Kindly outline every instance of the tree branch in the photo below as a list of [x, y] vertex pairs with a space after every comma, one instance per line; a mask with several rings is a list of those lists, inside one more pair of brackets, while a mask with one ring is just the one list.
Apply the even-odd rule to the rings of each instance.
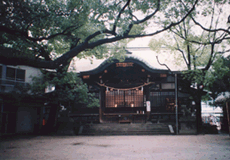
[[48, 40], [56, 37], [61, 35], [65, 35], [67, 33], [65, 32], [70, 32], [70, 30], [72, 31], [77, 29], [81, 26], [70, 26], [66, 28], [66, 29], [59, 33], [54, 34], [47, 37], [34, 38], [29, 36], [28, 35], [26, 32], [24, 32], [12, 29], [4, 26], [0, 26], [0, 30], [7, 33], [12, 35], [16, 35], [24, 37], [29, 40], [35, 42], [44, 40]]
[[214, 55], [214, 48], [215, 44], [214, 42], [211, 46], [211, 52], [209, 60], [207, 64], [204, 69], [201, 70], [206, 71], [210, 68], [210, 67], [212, 63], [214, 58], [213, 53]]
[[137, 21], [134, 21], [134, 24], [139, 24], [144, 22], [150, 19], [151, 18], [159, 11], [160, 7], [160, 0], [158, 0], [157, 4], [158, 2], [156, 10], [151, 14], [148, 16], [147, 16], [141, 20]]
[[185, 37], [180, 34], [179, 34], [176, 32], [172, 30], [171, 29], [172, 32], [181, 38], [189, 42], [201, 45], [205, 45], [203, 46], [207, 45], [211, 45], [213, 43], [219, 44], [220, 43], [224, 40], [230, 39], [230, 37], [227, 37], [228, 34], [224, 34], [223, 36], [223, 34], [219, 36], [219, 37], [215, 39], [215, 41], [210, 42], [212, 41], [206, 42], [201, 42], [199, 41], [186, 39]]
[[204, 30], [210, 32], [216, 32], [223, 31], [229, 34], [230, 34], [230, 27], [227, 28], [229, 29], [218, 28], [220, 29], [208, 29], [203, 26], [199, 23], [192, 17], [191, 17], [194, 23], [200, 27]]
[[198, 0], [196, 0], [192, 7], [186, 14], [182, 19], [177, 22], [173, 23], [173, 22], [164, 28], [160, 30], [156, 31], [152, 33], [140, 35], [130, 35], [126, 38], [135, 38], [142, 37], [153, 36], [169, 29], [177, 25], [178, 25], [186, 19], [191, 13], [195, 8], [195, 7], [198, 2]]
[[184, 53], [180, 48], [177, 40], [176, 37], [173, 36], [176, 42], [177, 46], [178, 47], [174, 49], [177, 49], [180, 53], [181, 51], [181, 53], [186, 64], [189, 69], [189, 63], [188, 63]]
[[131, 11], [130, 5], [129, 7], [128, 5], [129, 9], [130, 13], [129, 11], [130, 16], [134, 18], [138, 21], [138, 18], [134, 15], [133, 14]]
[[160, 65], [164, 66], [171, 72], [170, 68], [165, 64], [163, 64], [159, 62], [158, 56], [156, 56], [157, 61]]
[[[137, 35], [124, 35], [126, 36], [116, 35], [115, 37], [109, 38], [100, 39], [100, 40], [94, 42], [88, 43], [88, 41], [84, 41], [84, 43], [82, 43], [77, 46], [68, 52], [62, 55], [62, 56], [55, 60], [56, 62], [56, 63], [60, 64], [69, 59], [73, 58], [73, 57], [78, 55], [81, 51], [83, 51], [87, 49], [92, 49], [100, 45], [110, 43], [124, 39], [131, 38], [136, 38], [141, 37], [152, 36], [160, 33], [169, 29], [174, 26], [178, 25], [179, 24], [183, 21], [184, 21], [186, 17], [188, 17], [190, 13], [194, 10], [196, 5], [198, 2], [198, 0], [196, 0], [192, 7], [188, 12], [181, 20], [176, 23], [172, 23], [166, 27], [162, 29], [149, 34]], [[94, 33], [94, 36], [101, 34], [99, 31]], [[150, 19], [148, 18], [144, 19], [146, 20]], [[111, 33], [111, 31], [107, 31], [110, 33]], [[92, 35], [91, 37], [93, 37]], [[89, 37], [88, 39], [90, 39]]]
[[216, 52], [219, 54], [223, 54], [229, 52], [230, 52], [230, 49], [228, 49], [228, 50], [220, 52]]
[[[49, 61], [41, 59], [32, 58], [28, 57], [19, 51], [12, 48], [6, 48], [2, 46], [0, 46], [0, 62], [1, 64], [10, 65], [27, 65], [33, 67], [40, 68], [55, 69], [59, 66], [53, 61]], [[18, 54], [23, 56], [15, 56], [15, 54]]]
[[116, 33], [107, 29], [105, 29], [101, 31], [98, 31], [89, 36], [85, 39], [85, 43], [86, 41], [87, 43], [92, 39], [99, 35], [100, 35], [104, 33], [110, 34], [116, 36]]
[[117, 24], [120, 18], [122, 13], [129, 4], [130, 4], [131, 0], [127, 0], [127, 2], [126, 3], [120, 11], [119, 14], [118, 14], [113, 26], [112, 32], [114, 32], [115, 34], [116, 30]]
[[[17, 59], [15, 63], [9, 58], [8, 61], [10, 60], [12, 64], [19, 65], [19, 64], [23, 65], [27, 65], [40, 68], [55, 69], [56, 69], [61, 66], [64, 66], [70, 60], [74, 57], [76, 56], [83, 51], [85, 51], [88, 49], [92, 49], [100, 45], [115, 42], [123, 39], [132, 38], [137, 38], [141, 37], [152, 36], [158, 34], [171, 28], [172, 27], [177, 25], [184, 21], [191, 13], [195, 8], [195, 7], [198, 2], [198, 0], [196, 0], [192, 7], [191, 8], [186, 14], [183, 18], [181, 18], [178, 22], [169, 24], [169, 25], [162, 29], [156, 31], [152, 33], [147, 34], [127, 35], [129, 34], [121, 35], [117, 35], [110, 31], [105, 29], [103, 32], [99, 31], [98, 31], [91, 35], [87, 37], [83, 43], [78, 44], [78, 45], [62, 55], [56, 59], [52, 61], [49, 61], [38, 59], [23, 58], [11, 57], [13, 59]], [[90, 40], [96, 36], [101, 34], [103, 33], [108, 33], [114, 35], [114, 37], [108, 38], [103, 38], [94, 42], [89, 42], [89, 39]], [[141, 20], [140, 21], [136, 21], [136, 25], [144, 22], [150, 19], [158, 10], [157, 8], [152, 14]], [[126, 30], [128, 34], [131, 28], [132, 28], [132, 24], [130, 24], [127, 30]], [[131, 0], [128, 0], [126, 4], [123, 8], [125, 9], [127, 7]], [[45, 37], [42, 39], [46, 39], [49, 37]], [[1, 54], [0, 57], [1, 57], [4, 57], [4, 53], [3, 56]], [[121, 9], [120, 14], [123, 13]], [[119, 15], [117, 19], [118, 21], [119, 19]], [[160, 3], [158, 3], [159, 7]], [[37, 40], [41, 40], [41, 37], [40, 39]], [[6, 55], [5, 58], [7, 58]], [[49, 38], [51, 37], [50, 35]], [[20, 61], [17, 60], [19, 59]]]

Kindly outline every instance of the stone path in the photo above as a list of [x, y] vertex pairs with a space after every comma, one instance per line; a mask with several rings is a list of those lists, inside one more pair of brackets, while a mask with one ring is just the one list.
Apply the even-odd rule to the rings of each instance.
[[173, 136], [169, 136], [48, 136], [26, 137], [5, 140], [1, 138], [0, 147], [0, 159], [2, 160], [6, 159], [29, 160], [102, 160], [200, 160], [226, 160], [230, 159], [230, 137], [227, 135], [215, 135]]

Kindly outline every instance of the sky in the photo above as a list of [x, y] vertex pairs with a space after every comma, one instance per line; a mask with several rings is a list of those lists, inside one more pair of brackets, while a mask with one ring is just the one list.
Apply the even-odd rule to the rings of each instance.
[[[145, 37], [143, 38], [137, 38], [129, 43], [127, 46], [128, 47], [128, 51], [132, 52], [131, 56], [135, 57], [146, 63], [152, 67], [152, 68], [163, 69], [167, 69], [165, 66], [161, 66], [157, 61], [156, 55], [157, 57], [157, 54], [160, 62], [160, 63], [164, 63], [167, 64], [170, 69], [174, 71], [177, 70], [181, 70], [182, 68], [183, 67], [176, 66], [173, 60], [173, 55], [167, 54], [167, 50], [165, 53], [158, 54], [154, 51], [153, 51], [149, 48], [148, 47], [149, 41], [154, 37]], [[91, 70], [95, 68], [101, 64], [105, 59], [93, 59], [93, 61], [92, 65], [89, 59], [77, 59], [77, 60], [75, 63], [76, 71], [78, 72]]]

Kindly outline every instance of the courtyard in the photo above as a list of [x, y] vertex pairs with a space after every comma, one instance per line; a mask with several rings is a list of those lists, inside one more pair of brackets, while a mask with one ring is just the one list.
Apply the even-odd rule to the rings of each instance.
[[90, 136], [22, 136], [11, 138], [1, 138], [0, 147], [0, 159], [3, 160], [7, 159], [28, 160], [75, 160], [116, 160], [150, 160], [154, 159], [159, 160], [196, 160], [200, 159], [205, 160], [225, 160], [230, 159], [230, 137], [226, 134], [221, 134], [217, 135], [198, 135], [176, 136], [171, 135], [167, 136]]

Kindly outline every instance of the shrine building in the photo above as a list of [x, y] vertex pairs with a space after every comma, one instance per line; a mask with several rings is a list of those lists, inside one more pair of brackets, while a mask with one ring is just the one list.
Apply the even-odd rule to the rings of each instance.
[[[176, 116], [178, 119], [178, 123], [182, 123], [186, 121], [186, 124], [195, 124], [195, 110], [191, 100], [189, 98], [190, 96], [188, 92], [189, 84], [182, 78], [180, 72], [172, 72], [166, 69], [162, 69], [152, 68], [141, 60], [131, 57], [127, 57], [124, 61], [112, 60], [107, 60], [93, 70], [81, 72], [80, 75], [85, 83], [88, 83], [89, 91], [95, 93], [98, 97], [100, 101], [99, 114], [99, 122], [104, 123], [145, 123], [150, 120], [153, 123], [165, 123], [175, 125]], [[175, 109], [176, 105], [179, 108]]]

